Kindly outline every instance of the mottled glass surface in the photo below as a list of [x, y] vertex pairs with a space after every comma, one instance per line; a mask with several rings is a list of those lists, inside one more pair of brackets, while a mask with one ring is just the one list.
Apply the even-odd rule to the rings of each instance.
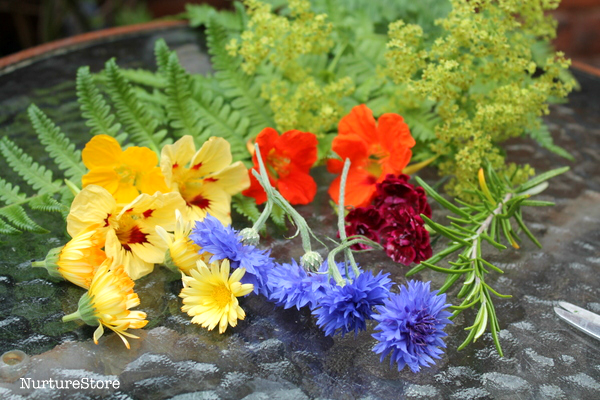
[[[490, 275], [489, 282], [501, 293], [514, 295], [512, 299], [495, 299], [505, 357], [499, 358], [489, 334], [460, 352], [455, 350], [466, 336], [464, 329], [475, 315], [468, 311], [447, 328], [448, 351], [434, 366], [416, 374], [391, 367], [386, 359], [382, 364], [373, 352], [372, 327], [356, 336], [329, 338], [321, 334], [309, 312], [276, 308], [262, 297], [249, 296], [241, 301], [248, 318], [222, 336], [191, 324], [188, 317], [180, 312], [179, 278], [161, 267], [135, 283], [142, 303], [139, 309], [147, 312], [150, 322], [147, 328], [135, 332], [142, 340], [130, 340], [131, 350], [126, 350], [117, 335], [107, 332], [96, 346], [91, 339], [94, 328], [61, 321], [62, 316], [75, 310], [83, 290], [65, 282], [51, 282], [45, 270], [31, 268], [30, 261], [43, 259], [48, 249], [67, 242], [62, 217], [35, 213], [36, 220], [53, 231], [49, 234], [0, 237], [0, 353], [18, 349], [17, 360], [0, 365], [0, 399], [77, 399], [100, 398], [125, 399], [242, 399], [589, 399], [600, 398], [600, 343], [564, 323], [552, 311], [557, 301], [565, 300], [600, 313], [600, 79], [575, 72], [583, 89], [571, 95], [569, 103], [553, 106], [547, 121], [555, 141], [576, 157], [573, 163], [548, 152], [529, 139], [512, 140], [505, 146], [510, 160], [530, 163], [540, 172], [564, 165], [572, 166], [569, 172], [550, 181], [550, 187], [538, 199], [557, 202], [555, 207], [525, 209], [525, 219], [544, 247], [541, 251], [525, 238], [521, 249], [498, 252], [492, 248], [484, 249], [490, 260], [506, 271], [503, 275]], [[107, 59], [116, 56], [119, 66], [154, 68], [153, 43], [163, 36], [191, 73], [210, 72], [201, 34], [183, 27], [109, 41], [50, 57], [0, 74], [0, 135], [7, 135], [44, 165], [50, 163], [26, 118], [25, 108], [34, 101], [81, 147], [90, 137], [81, 118], [74, 94], [74, 74], [79, 66], [90, 65], [93, 72], [100, 70]], [[322, 169], [315, 170], [320, 189], [312, 205], [298, 208], [321, 237], [335, 237], [335, 220], [325, 191], [332, 177]], [[36, 380], [96, 379], [120, 381], [120, 389], [58, 390], [22, 389], [21, 377]], [[286, 233], [274, 231], [263, 243], [280, 262], [301, 256], [299, 240], [274, 239]], [[395, 281], [403, 284], [408, 267], [394, 263], [381, 254], [363, 254], [359, 257], [362, 267], [387, 270]], [[443, 277], [426, 271], [417, 277], [440, 287]], [[0, 159], [1, 177], [20, 184], [19, 180]], [[434, 171], [424, 171], [429, 180], [436, 180]], [[434, 206], [434, 219], [443, 214]]]

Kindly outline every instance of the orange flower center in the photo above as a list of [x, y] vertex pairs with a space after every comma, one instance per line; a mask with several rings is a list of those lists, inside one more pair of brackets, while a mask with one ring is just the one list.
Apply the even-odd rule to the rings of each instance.
[[267, 156], [266, 166], [269, 172], [277, 179], [288, 176], [290, 172], [290, 166], [291, 160], [288, 158], [277, 153], [275, 149], [271, 149]]
[[135, 185], [136, 177], [136, 172], [130, 167], [126, 165], [121, 165], [115, 169], [115, 172], [119, 175], [120, 181], [121, 182], [126, 184]]
[[379, 178], [383, 171], [382, 164], [386, 161], [389, 156], [389, 152], [384, 150], [379, 143], [378, 143], [371, 146], [368, 159], [367, 164], [365, 168], [370, 174], [377, 178]]
[[232, 292], [228, 288], [223, 285], [219, 285], [214, 288], [212, 293], [212, 297], [217, 304], [219, 308], [224, 309], [231, 301]]

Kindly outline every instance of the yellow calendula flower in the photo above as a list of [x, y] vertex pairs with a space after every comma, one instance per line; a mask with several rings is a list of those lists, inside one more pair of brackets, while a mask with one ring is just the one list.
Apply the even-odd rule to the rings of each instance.
[[239, 281], [245, 273], [245, 269], [239, 267], [230, 276], [230, 261], [226, 259], [221, 262], [212, 262], [209, 269], [203, 261], [198, 261], [198, 268], [190, 270], [191, 276], [186, 276], [182, 278], [184, 286], [180, 294], [184, 304], [182, 311], [193, 317], [192, 322], [211, 330], [219, 324], [219, 333], [223, 333], [229, 325], [235, 328], [238, 319], [243, 320], [246, 314], [239, 305], [237, 297], [244, 296], [253, 290], [253, 284], [243, 284]]
[[146, 313], [139, 311], [130, 311], [130, 309], [139, 305], [140, 301], [138, 296], [133, 290], [134, 282], [125, 272], [122, 266], [111, 267], [112, 260], [107, 259], [98, 269], [91, 282], [89, 290], [80, 299], [77, 311], [62, 318], [64, 322], [81, 319], [87, 324], [93, 326], [98, 326], [93, 336], [94, 342], [98, 345], [98, 339], [103, 335], [105, 326], [118, 334], [129, 350], [130, 346], [126, 337], [135, 338], [139, 337], [125, 331], [129, 329], [141, 329], [147, 324]]
[[158, 234], [167, 245], [168, 249], [165, 258], [164, 264], [173, 271], [180, 271], [189, 276], [191, 268], [196, 268], [198, 259], [207, 263], [212, 255], [206, 252], [202, 252], [201, 248], [189, 238], [189, 234], [193, 226], [192, 222], [186, 220], [178, 210], [176, 210], [176, 226], [173, 234], [169, 233], [161, 226], [156, 226], [156, 230]]
[[161, 160], [160, 165], [168, 186], [174, 191], [178, 191], [186, 202], [188, 214], [187, 218], [191, 220], [203, 220], [207, 214], [214, 216], [225, 225], [231, 224], [230, 210], [231, 196], [249, 187], [250, 182], [246, 167], [239, 161], [232, 164], [232, 157], [229, 144], [224, 138], [212, 137], [196, 152], [192, 136], [186, 135], [173, 144], [164, 146], [161, 153]]
[[151, 196], [147, 194], [141, 194], [132, 202], [123, 206], [118, 204], [109, 192], [100, 186], [90, 185], [83, 188], [73, 201], [67, 220], [67, 230], [72, 237], [91, 225], [100, 224], [100, 229], [105, 238], [105, 251], [107, 256], [114, 259], [115, 264], [122, 264], [127, 274], [134, 280], [152, 272], [155, 264], [163, 262], [167, 248], [166, 244], [157, 233], [155, 228], [158, 224], [167, 230], [173, 230], [175, 226], [175, 209], [185, 213], [185, 203], [178, 193], [169, 193], [163, 194], [158, 192]]
[[123, 151], [116, 139], [107, 135], [95, 135], [86, 145], [82, 152], [82, 159], [84, 164], [90, 171], [82, 177], [82, 186], [85, 187], [92, 184], [101, 186], [108, 190], [115, 198], [118, 203], [128, 203], [135, 199], [140, 193], [153, 194], [157, 191], [165, 193], [170, 191], [166, 183], [161, 170], [158, 166], [158, 157], [150, 148], [133, 146]]
[[104, 241], [100, 232], [98, 223], [90, 226], [80, 232], [75, 236], [65, 245], [50, 250], [44, 261], [37, 262], [33, 262], [32, 266], [46, 268], [51, 276], [67, 280], [85, 289], [89, 288], [92, 278], [98, 267], [106, 258], [105, 252], [101, 250], [104, 245]]

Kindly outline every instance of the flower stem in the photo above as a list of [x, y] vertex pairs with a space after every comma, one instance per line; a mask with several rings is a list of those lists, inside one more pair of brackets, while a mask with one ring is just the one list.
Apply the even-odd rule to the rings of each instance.
[[73, 313], [63, 316], [62, 321], [65, 322], [73, 321], [79, 319], [81, 319], [81, 315], [78, 308], [78, 310]]

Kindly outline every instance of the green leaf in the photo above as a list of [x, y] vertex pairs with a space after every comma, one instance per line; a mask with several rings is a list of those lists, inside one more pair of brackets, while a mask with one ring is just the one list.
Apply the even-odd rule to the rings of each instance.
[[14, 203], [21, 202], [26, 198], [25, 194], [20, 193], [20, 188], [16, 185], [13, 186], [12, 184], [1, 178], [0, 179], [0, 199], [8, 204]]
[[28, 108], [28, 114], [32, 124], [41, 142], [59, 168], [64, 171], [66, 177], [71, 180], [78, 182], [87, 171], [81, 160], [81, 153], [60, 130], [38, 107], [33, 104]]
[[275, 127], [272, 111], [260, 94], [260, 86], [257, 81], [243, 72], [241, 68], [241, 60], [230, 55], [225, 48], [229, 40], [226, 29], [213, 19], [208, 25], [206, 31], [208, 49], [215, 72], [214, 76], [223, 89], [223, 93], [230, 101], [231, 106], [249, 120], [249, 129], [243, 138], [247, 140], [256, 135], [265, 127]]
[[566, 167], [559, 168], [548, 171], [536, 176], [527, 182], [519, 186], [516, 190], [516, 194], [524, 194], [524, 192], [552, 178], [568, 171], [570, 169], [567, 165]]
[[260, 216], [260, 212], [257, 206], [254, 198], [249, 197], [238, 194], [232, 197], [232, 207], [239, 213], [247, 218], [252, 222], [256, 222]]
[[8, 221], [10, 223], [20, 230], [25, 231], [36, 233], [48, 233], [49, 231], [40, 226], [28, 217], [24, 209], [20, 205], [15, 204], [7, 206], [0, 208], [0, 215], [6, 218]]
[[106, 102], [100, 91], [96, 85], [88, 67], [84, 66], [79, 68], [77, 72], [76, 84], [78, 100], [82, 115], [87, 120], [86, 125], [91, 128], [90, 133], [92, 135], [106, 134], [113, 137], [117, 136], [121, 128], [120, 124], [115, 122], [115, 115], [111, 113], [110, 107]]
[[432, 198], [445, 208], [466, 219], [470, 219], [472, 217], [467, 213], [457, 207], [445, 199], [434, 190], [419, 177], [415, 177], [418, 184], [427, 192], [428, 196]]
[[186, 135], [190, 135], [196, 139], [199, 144], [205, 142], [208, 138], [208, 132], [202, 132], [202, 124], [200, 120], [200, 113], [198, 113], [196, 104], [191, 97], [191, 80], [188, 74], [181, 66], [175, 53], [170, 53], [164, 73], [167, 81], [166, 96], [166, 103], [167, 115], [171, 125], [175, 130], [175, 135], [179, 137]]
[[552, 152], [571, 161], [575, 161], [574, 157], [571, 154], [561, 147], [554, 144], [552, 136], [547, 126], [543, 122], [542, 121], [536, 129], [530, 129], [526, 132], [543, 147]]
[[25, 181], [41, 194], [48, 193], [55, 193], [60, 189], [60, 185], [52, 181], [52, 173], [43, 166], [37, 163], [12, 141], [5, 136], [0, 139], [0, 151], [7, 162]]
[[107, 79], [107, 86], [108, 92], [115, 105], [117, 115], [136, 144], [142, 146], [146, 146], [159, 155], [166, 133], [166, 130], [157, 131], [158, 122], [149, 114], [144, 105], [135, 94], [130, 84], [125, 78], [113, 58], [105, 63], [105, 71]]

